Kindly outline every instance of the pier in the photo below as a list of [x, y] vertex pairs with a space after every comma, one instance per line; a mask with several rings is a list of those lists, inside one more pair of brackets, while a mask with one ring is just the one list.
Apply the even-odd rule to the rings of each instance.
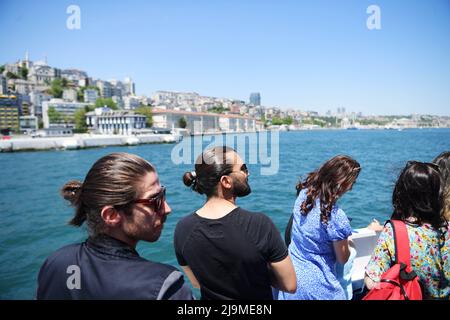
[[53, 150], [68, 150], [90, 148], [110, 146], [119, 146], [164, 143], [174, 143], [178, 142], [182, 139], [182, 135], [172, 134], [157, 134], [135, 135], [87, 135], [77, 135], [65, 137], [25, 138], [20, 138], [5, 140], [0, 140], [0, 152], [34, 151]]

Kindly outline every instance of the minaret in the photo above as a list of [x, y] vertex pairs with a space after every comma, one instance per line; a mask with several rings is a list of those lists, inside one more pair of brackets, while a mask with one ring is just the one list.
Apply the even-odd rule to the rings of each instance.
[[25, 60], [22, 62], [24, 62], [27, 69], [30, 69], [30, 67], [29, 54], [28, 49], [25, 53]]

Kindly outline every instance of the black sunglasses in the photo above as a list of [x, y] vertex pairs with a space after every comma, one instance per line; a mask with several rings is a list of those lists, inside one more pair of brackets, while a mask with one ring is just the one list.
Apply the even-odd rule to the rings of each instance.
[[231, 171], [231, 173], [236, 172], [244, 172], [247, 176], [249, 173], [249, 171], [246, 165], [247, 164], [243, 164], [240, 169], [240, 171]]
[[161, 188], [159, 192], [153, 197], [148, 199], [137, 199], [133, 202], [135, 203], [139, 203], [152, 207], [152, 209], [156, 212], [161, 212], [164, 206], [164, 204], [166, 197], [166, 188], [165, 186], [161, 186]]

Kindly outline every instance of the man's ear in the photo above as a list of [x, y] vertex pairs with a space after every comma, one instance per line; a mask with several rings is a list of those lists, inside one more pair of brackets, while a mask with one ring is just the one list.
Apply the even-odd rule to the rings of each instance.
[[110, 206], [106, 206], [102, 208], [101, 212], [101, 216], [106, 225], [110, 227], [114, 227], [120, 224], [121, 220], [121, 216], [117, 210], [114, 207]]
[[232, 187], [233, 186], [231, 177], [225, 175], [221, 177], [220, 181], [222, 188], [226, 190], [230, 190]]

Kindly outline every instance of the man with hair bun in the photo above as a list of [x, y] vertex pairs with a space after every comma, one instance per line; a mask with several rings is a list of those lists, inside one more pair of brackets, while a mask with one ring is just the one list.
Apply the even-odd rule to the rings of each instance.
[[155, 168], [147, 161], [135, 155], [124, 153], [113, 153], [99, 159], [88, 172], [83, 182], [71, 181], [65, 184], [61, 191], [62, 196], [75, 207], [75, 214], [69, 224], [79, 227], [86, 221], [90, 237], [84, 242], [63, 247], [51, 255], [42, 266], [38, 278], [37, 299], [120, 299], [187, 300], [193, 299], [192, 292], [184, 280], [183, 274], [173, 266], [149, 261], [139, 256], [135, 248], [139, 241], [155, 242], [159, 239], [166, 219], [171, 210], [165, 199], [165, 187], [161, 185]]
[[236, 205], [237, 198], [247, 196], [251, 191], [248, 181], [249, 172], [246, 165], [237, 153], [231, 148], [219, 146], [207, 150], [198, 157], [194, 170], [184, 174], [183, 182], [197, 192], [206, 195], [207, 199], [202, 207], [178, 222], [174, 236], [174, 243], [177, 260], [195, 288], [200, 288], [202, 299], [215, 300], [237, 299], [268, 300], [273, 298], [271, 286], [284, 291], [295, 292], [296, 286], [295, 272], [286, 247], [278, 231], [272, 221], [265, 214], [246, 211]]

